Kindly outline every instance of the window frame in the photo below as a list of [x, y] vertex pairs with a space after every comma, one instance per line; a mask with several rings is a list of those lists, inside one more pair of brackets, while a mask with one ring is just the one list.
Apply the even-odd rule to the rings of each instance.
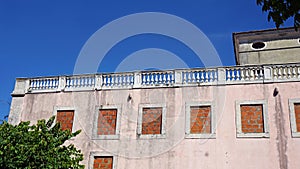
[[90, 151], [89, 160], [88, 167], [89, 169], [93, 169], [94, 161], [95, 157], [112, 157], [113, 159], [113, 165], [112, 169], [117, 169], [118, 156], [111, 154], [110, 154], [106, 152], [92, 151], [91, 153]]
[[[239, 138], [269, 138], [269, 131], [268, 116], [268, 112], [267, 105], [268, 105], [266, 100], [249, 100], [245, 101], [236, 101], [236, 114], [235, 112], [236, 118], [236, 137]], [[239, 107], [243, 105], [262, 105], [263, 117], [264, 132], [262, 133], [244, 133], [242, 132], [241, 115], [241, 107]]]
[[56, 122], [57, 124], [57, 112], [60, 111], [72, 111], [74, 112], [73, 117], [72, 131], [71, 131], [72, 133], [76, 131], [74, 128], [75, 128], [76, 117], [77, 119], [76, 114], [77, 110], [73, 107], [67, 107], [59, 106], [55, 106], [53, 112], [54, 117], [55, 115], [55, 121], [54, 119], [55, 123], [52, 125], [54, 126]]
[[[161, 138], [166, 138], [166, 105], [164, 104], [139, 104], [138, 120], [137, 123], [137, 135], [139, 139], [144, 139]], [[161, 134], [142, 134], [142, 133], [143, 109], [146, 108], [162, 108], [162, 115]]]
[[[121, 120], [122, 113], [121, 112], [121, 105], [104, 105], [100, 106], [96, 106], [96, 110], [95, 111], [92, 135], [92, 139], [95, 140], [116, 140], [120, 138], [120, 134]], [[117, 109], [117, 113], [115, 134], [113, 135], [99, 135], [97, 134], [98, 126], [98, 119], [100, 110], [109, 110], [112, 109]]]
[[296, 122], [295, 109], [294, 104], [297, 103], [295, 104], [300, 104], [300, 98], [296, 98], [294, 99], [289, 99], [289, 109], [290, 121], [291, 133], [293, 138], [300, 138], [300, 132], [297, 131], [297, 126]]
[[[212, 139], [216, 138], [216, 119], [215, 106], [213, 102], [209, 101], [204, 101], [202, 102], [186, 102], [185, 105], [185, 138], [190, 139], [203, 139], [201, 138], [210, 139], [210, 138]], [[210, 115], [211, 125], [210, 123], [211, 129], [211, 133], [199, 133], [195, 134], [190, 132], [190, 119], [191, 107], [200, 107], [203, 106], [210, 106]]]

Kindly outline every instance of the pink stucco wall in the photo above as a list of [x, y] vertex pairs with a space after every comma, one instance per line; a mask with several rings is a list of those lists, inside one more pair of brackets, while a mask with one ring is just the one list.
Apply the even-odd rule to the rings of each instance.
[[[291, 130], [288, 99], [300, 98], [300, 82], [289, 82], [287, 83], [253, 84], [246, 84], [215, 86], [183, 87], [158, 88], [150, 89], [131, 89], [76, 92], [69, 92], [30, 94], [26, 94], [21, 102], [22, 106], [19, 116], [22, 121], [34, 121], [43, 118], [48, 118], [54, 114], [56, 108], [75, 108], [75, 120], [73, 130], [82, 130], [81, 134], [74, 139], [70, 141], [83, 151], [85, 158], [83, 162], [87, 169], [92, 162], [91, 154], [100, 155], [115, 155], [114, 164], [117, 169], [133, 169], [137, 168], [150, 169], [171, 169], [194, 168], [217, 169], [261, 169], [265, 168], [274, 169], [287, 167], [293, 169], [300, 168], [300, 138], [292, 138]], [[256, 100], [266, 100], [267, 106], [269, 133], [269, 138], [236, 138], [236, 101], [254, 101]], [[192, 102], [211, 102], [215, 108], [216, 120], [216, 138], [209, 138], [189, 139], [185, 138], [185, 105]], [[140, 139], [137, 135], [137, 123], [139, 107], [144, 104], [166, 104], [166, 138]], [[116, 140], [98, 140], [92, 139], [95, 114], [99, 106], [118, 105], [121, 109], [120, 138]], [[274, 97], [273, 92], [276, 87], [280, 93]], [[17, 98], [13, 98], [13, 102], [21, 101]]]

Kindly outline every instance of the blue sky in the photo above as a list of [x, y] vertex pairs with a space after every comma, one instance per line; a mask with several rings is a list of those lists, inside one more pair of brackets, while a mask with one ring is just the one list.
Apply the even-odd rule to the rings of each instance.
[[[191, 1], [173, 0], [168, 0], [160, 1], [156, 0], [148, 1], [135, 0], [129, 1], [118, 1], [114, 0], [108, 1], [37, 1], [30, 0], [26, 1], [4, 0], [0, 0], [0, 76], [0, 119], [9, 112], [9, 105], [6, 103], [11, 101], [10, 93], [12, 92], [14, 86], [15, 78], [20, 77], [29, 77], [70, 74], [73, 74], [76, 61], [79, 54], [86, 41], [100, 28], [114, 20], [127, 15], [144, 12], [159, 12], [171, 14], [177, 16], [186, 20], [198, 27], [210, 40], [219, 54], [223, 65], [235, 65], [232, 38], [232, 32], [238, 32], [274, 28], [274, 24], [267, 22], [267, 14], [262, 12], [260, 7], [257, 6], [255, 0], [231, 0], [225, 1], [215, 0], [203, 1], [195, 0]], [[115, 45], [106, 55], [98, 68], [97, 72], [113, 72], [121, 61], [129, 55], [140, 50], [150, 48], [156, 48], [165, 50], [174, 53], [186, 62], [189, 67], [202, 67], [203, 65], [197, 61], [197, 56], [185, 45], [171, 38], [165, 36], [149, 34], [144, 34], [128, 38]], [[292, 22], [288, 21], [285, 26], [292, 26]]]

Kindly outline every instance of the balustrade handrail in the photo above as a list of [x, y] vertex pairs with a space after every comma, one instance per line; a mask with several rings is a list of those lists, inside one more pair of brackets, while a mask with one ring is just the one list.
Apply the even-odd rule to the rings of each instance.
[[52, 76], [46, 77], [22, 78], [17, 78], [17, 82], [24, 82], [25, 93], [34, 92], [45, 92], [69, 90], [93, 90], [110, 89], [133, 88], [164, 87], [194, 85], [217, 85], [221, 84], [224, 85], [246, 83], [264, 83], [277, 82], [296, 81], [300, 81], [300, 63], [293, 63], [289, 64], [277, 64], [230, 66], [219, 67], [199, 68], [184, 69], [164, 70], [144, 71], [128, 72], [106, 73], [87, 74], [79, 75]]

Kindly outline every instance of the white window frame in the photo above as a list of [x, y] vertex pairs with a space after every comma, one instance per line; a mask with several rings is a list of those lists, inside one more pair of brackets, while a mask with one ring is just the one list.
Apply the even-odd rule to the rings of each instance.
[[115, 155], [104, 152], [92, 151], [94, 152], [90, 152], [89, 158], [89, 162], [88, 167], [89, 169], [93, 169], [94, 162], [94, 158], [97, 157], [113, 157], [113, 164], [112, 169], [117, 169], [117, 167], [118, 157]]
[[[139, 104], [138, 120], [137, 129], [137, 135], [139, 139], [144, 139], [161, 138], [166, 138], [166, 105], [164, 104]], [[161, 134], [142, 134], [142, 124], [143, 112], [143, 108], [162, 108], [162, 119], [161, 130]]]
[[57, 124], [57, 112], [60, 111], [74, 111], [74, 116], [73, 118], [72, 131], [71, 130], [72, 134], [75, 130], [74, 131], [76, 119], [77, 118], [76, 115], [77, 110], [73, 107], [69, 107], [55, 106], [53, 111], [53, 115], [55, 115], [55, 121], [54, 119], [55, 123], [52, 125], [54, 126], [56, 122]]
[[[94, 119], [92, 135], [92, 139], [97, 140], [107, 140], [112, 139], [110, 140], [115, 140], [120, 138], [120, 134], [121, 120], [122, 113], [121, 112], [121, 105], [103, 105], [101, 106], [96, 106], [95, 114]], [[97, 133], [98, 127], [98, 121], [99, 111], [102, 110], [109, 110], [112, 109], [117, 109], [116, 127], [115, 135], [98, 135]]]
[[[216, 122], [215, 105], [212, 103], [214, 102], [187, 102], [185, 105], [185, 138], [192, 138], [199, 139], [204, 138], [208, 139], [212, 138], [216, 138]], [[191, 107], [200, 107], [202, 106], [210, 106], [210, 111], [211, 109], [210, 115], [211, 120], [210, 118], [211, 125], [210, 123], [211, 129], [211, 133], [200, 133], [194, 134], [190, 133], [190, 119]]]
[[290, 122], [292, 134], [292, 137], [300, 137], [300, 132], [297, 131], [297, 128], [296, 119], [294, 105], [295, 103], [300, 104], [300, 98], [295, 98], [297, 99], [289, 99], [289, 104], [290, 118]]
[[[253, 100], [249, 101], [236, 101], [236, 136], [242, 138], [242, 137], [249, 138], [269, 138], [269, 133], [268, 116], [267, 105], [268, 105], [266, 100]], [[263, 119], [264, 129], [264, 133], [244, 133], [242, 132], [241, 115], [241, 111], [240, 106], [243, 105], [262, 105], [263, 110]]]

